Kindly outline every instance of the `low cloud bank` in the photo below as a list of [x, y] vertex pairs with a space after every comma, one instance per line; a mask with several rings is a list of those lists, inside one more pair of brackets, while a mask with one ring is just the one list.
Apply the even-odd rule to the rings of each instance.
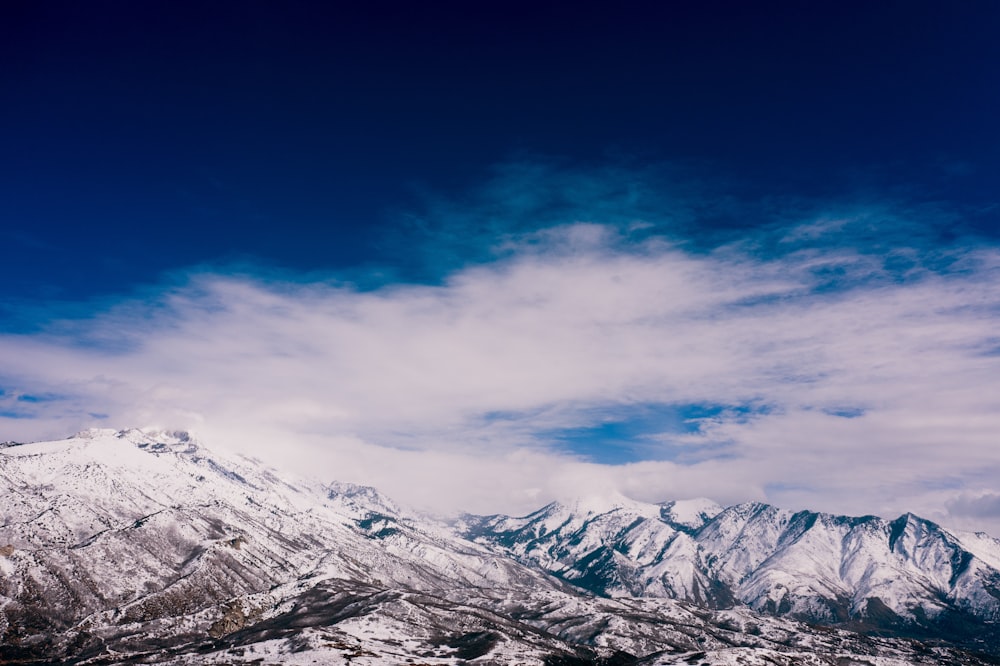
[[[945, 253], [902, 247], [875, 252], [815, 244], [765, 256], [750, 242], [696, 252], [658, 237], [632, 240], [617, 227], [578, 223], [507, 237], [501, 257], [452, 272], [440, 285], [395, 284], [367, 290], [335, 282], [300, 283], [206, 273], [79, 319], [53, 322], [38, 333], [0, 336], [0, 439], [54, 438], [93, 425], [185, 427], [213, 442], [328, 477], [374, 484], [403, 500], [439, 509], [522, 512], [560, 495], [618, 490], [645, 501], [704, 495], [725, 503], [759, 499], [794, 508], [891, 515], [909, 510], [960, 527], [1000, 532], [994, 481], [1000, 477], [1000, 252], [989, 246], [952, 247]], [[595, 429], [591, 446], [600, 446], [601, 424], [629, 422], [638, 408], [665, 413], [660, 430], [644, 429], [619, 465], [596, 464], [585, 445], [552, 438], [559, 431]], [[826, 220], [784, 229], [777, 243], [819, 238], [843, 225]]]

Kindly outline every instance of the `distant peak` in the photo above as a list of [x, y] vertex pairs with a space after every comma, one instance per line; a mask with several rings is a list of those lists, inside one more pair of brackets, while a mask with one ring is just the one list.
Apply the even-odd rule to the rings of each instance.
[[138, 438], [146, 440], [154, 440], [161, 443], [170, 444], [187, 444], [193, 442], [193, 438], [189, 432], [182, 430], [173, 430], [157, 428], [131, 428], [119, 431], [116, 436], [122, 439]]
[[358, 496], [380, 496], [381, 494], [377, 489], [372, 486], [347, 482], [333, 481], [328, 486], [328, 493], [330, 496], [339, 495], [351, 497]]
[[91, 440], [117, 438], [135, 443], [194, 444], [194, 439], [189, 432], [182, 430], [174, 430], [158, 428], [127, 428], [123, 429], [105, 428], [98, 428], [94, 427], [80, 431], [67, 439]]
[[98, 428], [94, 427], [85, 429], [78, 432], [67, 439], [79, 439], [90, 440], [105, 437], [111, 437], [119, 435], [123, 431], [119, 431], [112, 428]]
[[660, 518], [673, 526], [696, 529], [701, 527], [707, 522], [722, 512], [724, 508], [712, 500], [702, 497], [665, 502], [660, 504]]
[[394, 501], [385, 496], [374, 487], [355, 483], [334, 481], [326, 486], [327, 492], [327, 499], [344, 508], [350, 507], [354, 510], [362, 510], [369, 513], [373, 511], [385, 512], [391, 514], [399, 514], [403, 511]]
[[609, 491], [604, 493], [582, 496], [551, 503], [543, 511], [549, 512], [561, 510], [577, 515], [599, 515], [618, 510], [625, 510], [647, 516], [657, 516], [660, 508], [656, 505], [647, 503], [632, 499], [616, 491]]

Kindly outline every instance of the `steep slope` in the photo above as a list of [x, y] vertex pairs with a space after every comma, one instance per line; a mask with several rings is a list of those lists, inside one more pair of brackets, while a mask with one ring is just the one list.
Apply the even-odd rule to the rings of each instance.
[[[418, 531], [386, 500], [370, 489], [288, 483], [251, 461], [211, 455], [183, 434], [133, 432], [91, 431], [69, 441], [7, 447], [0, 454], [0, 490], [4, 499], [0, 531], [0, 629], [7, 652], [37, 655], [63, 650], [89, 654], [106, 644], [131, 645], [131, 650], [152, 650], [238, 627], [279, 599], [268, 593], [298, 581], [338, 579], [360, 588], [424, 590], [442, 594], [454, 589], [507, 587], [558, 590], [551, 579], [428, 525]], [[153, 641], [141, 638], [148, 633], [163, 635]], [[169, 616], [171, 626], [157, 624]]]
[[958, 535], [910, 514], [890, 522], [876, 517], [849, 518], [810, 512], [795, 513], [755, 502], [723, 509], [701, 500], [652, 506], [618, 497], [570, 504], [553, 504], [523, 518], [466, 516], [457, 528], [467, 536], [596, 593], [609, 596], [645, 596], [675, 598], [723, 609], [741, 601], [757, 610], [827, 624], [924, 636], [945, 636], [996, 642], [1000, 605], [1000, 542], [983, 535]]
[[909, 514], [890, 522], [873, 516], [850, 518], [807, 512], [792, 513], [757, 503], [728, 508], [698, 534], [698, 539], [719, 574], [727, 583], [737, 586], [740, 598], [758, 608], [787, 608], [789, 612], [828, 621], [842, 621], [852, 617], [871, 617], [887, 611], [906, 619], [933, 618], [951, 611], [966, 611], [988, 621], [1000, 618], [1000, 573], [995, 566], [1000, 550], [1000, 542], [982, 540], [978, 558], [963, 542], [962, 538], [930, 522]]
[[[445, 663], [579, 665], [708, 663], [755, 664], [984, 664], [990, 661], [960, 649], [812, 628], [788, 619], [763, 617], [748, 608], [712, 611], [671, 599], [598, 598], [456, 535], [444, 526], [403, 510], [371, 488], [285, 479], [250, 459], [212, 453], [183, 433], [90, 431], [67, 441], [0, 447], [0, 663], [325, 664]], [[621, 505], [689, 539], [703, 529], [718, 507], [673, 505], [651, 508], [620, 498]], [[660, 538], [656, 523], [647, 531], [630, 528], [638, 552]], [[542, 537], [566, 521], [552, 510]], [[601, 514], [598, 508], [576, 506], [569, 513]], [[603, 527], [609, 534], [622, 529], [609, 518]]]
[[[708, 520], [723, 509], [705, 500], [650, 505], [617, 495], [577, 501], [571, 504], [553, 503], [523, 518], [496, 516], [483, 518], [468, 516], [457, 526], [460, 531], [474, 540], [498, 546], [521, 561], [528, 562], [588, 590], [607, 596], [651, 596], [683, 599], [719, 607], [733, 605], [729, 590], [717, 588], [706, 574], [706, 567], [693, 536]], [[667, 561], [671, 566], [660, 566]]]

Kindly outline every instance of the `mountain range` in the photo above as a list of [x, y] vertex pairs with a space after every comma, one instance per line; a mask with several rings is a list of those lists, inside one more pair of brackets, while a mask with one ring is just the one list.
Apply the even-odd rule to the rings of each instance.
[[909, 513], [891, 521], [874, 516], [848, 517], [805, 511], [794, 512], [755, 502], [724, 508], [704, 499], [650, 505], [619, 497], [597, 502], [554, 503], [526, 517], [467, 517], [460, 531], [466, 536], [602, 596], [667, 597], [721, 609], [739, 602], [759, 611], [831, 625], [847, 623], [862, 626], [925, 628], [930, 632], [942, 624], [971, 626], [1000, 618], [1000, 542], [982, 533], [958, 535]]
[[648, 504], [615, 495], [551, 504], [525, 517], [465, 515], [448, 521], [402, 508], [372, 488], [336, 482], [293, 479], [247, 457], [210, 450], [183, 432], [90, 430], [63, 441], [0, 445], [0, 663], [310, 664], [615, 664], [876, 664], [1000, 664], [1000, 542], [984, 534], [956, 533], [910, 514], [891, 520], [788, 511], [756, 502], [723, 508], [704, 499]]

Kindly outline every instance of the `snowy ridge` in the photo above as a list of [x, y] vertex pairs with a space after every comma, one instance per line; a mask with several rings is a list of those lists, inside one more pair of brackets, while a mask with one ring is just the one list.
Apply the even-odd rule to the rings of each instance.
[[[795, 513], [760, 503], [747, 503], [723, 509], [705, 499], [643, 506], [639, 502], [607, 504], [599, 511], [588, 501], [569, 506], [551, 505], [520, 519], [503, 516], [466, 517], [465, 535], [601, 595], [675, 598], [721, 608], [742, 602], [759, 611], [830, 624], [900, 627], [910, 625], [932, 632], [935, 622], [952, 623], [956, 617], [975, 618], [975, 622], [995, 623], [1000, 617], [1000, 542], [983, 534], [959, 535], [909, 513], [891, 522], [874, 516], [852, 518], [804, 511]], [[572, 506], [587, 506], [585, 511], [575, 512]]]
[[[10, 446], [0, 451], [0, 660], [26, 664], [75, 663], [247, 664], [272, 663], [574, 664], [787, 663], [835, 664], [864, 662], [886, 666], [922, 663], [987, 664], [960, 645], [932, 647], [900, 639], [875, 639], [836, 629], [817, 632], [790, 619], [761, 615], [746, 606], [714, 611], [682, 599], [719, 600], [708, 557], [745, 562], [729, 553], [751, 528], [719, 519], [731, 513], [702, 500], [653, 506], [617, 496], [549, 506], [527, 518], [467, 518], [460, 530], [483, 530], [475, 542], [457, 535], [454, 528], [400, 508], [372, 487], [285, 478], [252, 459], [215, 453], [183, 432], [93, 430], [64, 441]], [[649, 597], [600, 598], [572, 586], [610, 579], [620, 586], [646, 580]], [[934, 532], [914, 521], [897, 529], [898, 552], [924, 552]], [[505, 555], [523, 546], [517, 536], [530, 534], [533, 546], [521, 549], [521, 556], [546, 547], [546, 569], [559, 570], [559, 578]], [[976, 555], [957, 578], [974, 601], [979, 578], [994, 570]], [[710, 553], [698, 539], [712, 527], [727, 534], [732, 548]], [[604, 545], [617, 538], [621, 543], [597, 572], [582, 566], [578, 554], [601, 562]], [[976, 551], [994, 555], [994, 541], [976, 536]], [[509, 528], [510, 544], [500, 547], [494, 538], [498, 526]], [[962, 641], [964, 646], [994, 649], [989, 637]], [[780, 512], [767, 511], [780, 524], [790, 524]]]

